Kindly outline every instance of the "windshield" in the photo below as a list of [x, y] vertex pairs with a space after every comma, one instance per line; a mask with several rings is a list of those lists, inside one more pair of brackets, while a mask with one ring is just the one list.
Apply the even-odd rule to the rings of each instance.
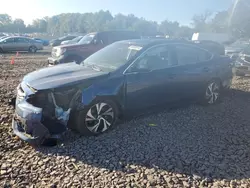
[[128, 43], [120, 42], [116, 42], [102, 49], [90, 56], [82, 62], [82, 65], [88, 66], [92, 66], [93, 65], [100, 68], [101, 70], [106, 69], [110, 70], [114, 70], [125, 64], [128, 60], [135, 56], [142, 48], [141, 46], [133, 45], [132, 45]]
[[79, 36], [73, 39], [72, 40], [72, 41], [77, 42], [83, 37], [81, 36]]
[[81, 44], [90, 44], [95, 36], [95, 34], [88, 34], [83, 37], [82, 38], [78, 43]]
[[63, 40], [67, 38], [67, 36], [62, 36], [64, 37], [61, 37], [57, 40]]

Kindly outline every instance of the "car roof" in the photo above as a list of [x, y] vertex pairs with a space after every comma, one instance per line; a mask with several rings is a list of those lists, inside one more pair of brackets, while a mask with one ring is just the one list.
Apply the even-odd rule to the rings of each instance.
[[120, 41], [121, 42], [134, 44], [133, 45], [149, 46], [153, 46], [159, 44], [165, 44], [178, 43], [189, 44], [194, 45], [194, 43], [184, 40], [174, 39], [160, 39], [162, 38], [157, 39], [153, 38], [154, 39], [151, 38], [147, 39], [136, 39]]
[[31, 38], [23, 36], [9, 36], [4, 39], [13, 38], [24, 38], [31, 39]]

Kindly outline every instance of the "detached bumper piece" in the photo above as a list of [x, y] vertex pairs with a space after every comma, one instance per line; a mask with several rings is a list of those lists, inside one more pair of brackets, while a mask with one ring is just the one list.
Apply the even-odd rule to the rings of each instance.
[[48, 129], [41, 123], [39, 121], [33, 120], [28, 120], [24, 119], [17, 115], [15, 115], [14, 119], [13, 117], [12, 126], [13, 130], [16, 135], [23, 140], [33, 145], [38, 145], [43, 144], [43, 143], [45, 140], [50, 138], [51, 136]]
[[41, 145], [49, 139], [58, 139], [60, 135], [61, 134], [67, 130], [66, 126], [65, 126], [61, 124], [57, 122], [59, 121], [48, 119], [44, 119], [42, 115], [42, 109], [34, 106], [25, 101], [16, 104], [16, 111], [13, 118], [12, 122], [12, 126], [14, 134], [18, 136], [18, 137], [32, 145]]

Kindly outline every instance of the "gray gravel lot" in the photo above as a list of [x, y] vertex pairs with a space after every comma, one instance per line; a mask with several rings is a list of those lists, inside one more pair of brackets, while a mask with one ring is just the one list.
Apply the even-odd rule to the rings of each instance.
[[15, 94], [15, 88], [24, 74], [37, 68], [45, 66], [48, 54], [44, 53], [36, 54], [21, 54], [16, 60], [14, 65], [10, 65], [11, 53], [0, 58], [0, 110], [0, 187], [6, 186], [13, 187], [129, 187], [250, 187], [250, 105], [250, 78], [234, 77], [232, 89], [227, 94], [221, 103], [213, 106], [205, 107], [198, 105], [191, 105], [175, 109], [166, 109], [122, 122], [112, 131], [97, 137], [82, 137], [74, 133], [68, 132], [58, 146], [49, 148], [34, 148], [16, 138], [13, 134], [11, 128], [12, 107], [8, 106], [8, 102]]

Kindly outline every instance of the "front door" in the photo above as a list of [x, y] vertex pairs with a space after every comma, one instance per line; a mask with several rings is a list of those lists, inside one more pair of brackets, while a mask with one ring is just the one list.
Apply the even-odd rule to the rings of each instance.
[[168, 45], [160, 45], [152, 48], [147, 51], [135, 62], [125, 71], [126, 87], [126, 109], [133, 109], [146, 108], [154, 105], [158, 105], [168, 101], [173, 101], [178, 99], [178, 95], [176, 95], [176, 92], [179, 91], [180, 83], [176, 83], [176, 75], [171, 71], [171, 67], [176, 66], [176, 58], [174, 58], [174, 51], [172, 47]]
[[14, 51], [15, 49], [15, 47], [14, 38], [8, 38], [4, 40], [3, 43], [3, 51], [7, 51], [5, 52], [10, 51]]

